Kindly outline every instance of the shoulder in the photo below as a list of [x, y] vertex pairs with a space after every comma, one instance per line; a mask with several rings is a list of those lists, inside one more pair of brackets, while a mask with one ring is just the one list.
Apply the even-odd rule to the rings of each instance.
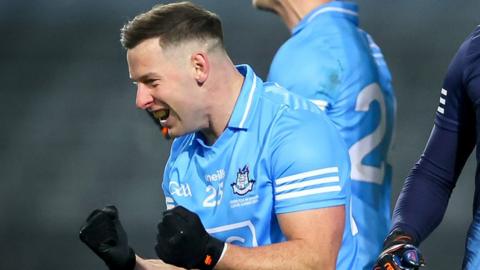
[[[337, 130], [334, 125], [325, 113], [309, 100], [305, 98], [288, 91], [274, 83], [266, 83], [263, 98], [265, 103], [269, 103], [275, 107], [275, 113], [274, 122], [271, 129], [274, 144], [278, 146], [281, 144], [290, 148], [299, 150], [303, 149], [305, 153], [324, 143], [335, 143], [342, 147], [343, 143], [341, 140]], [[315, 147], [311, 146], [314, 142]]]
[[473, 75], [475, 76], [479, 74], [480, 70], [480, 27], [477, 27], [462, 43], [455, 54], [450, 63], [444, 80], [444, 88], [450, 91], [460, 91], [463, 87], [467, 85], [470, 76]]
[[287, 90], [283, 87], [276, 83], [272, 82], [265, 82], [264, 85], [264, 91], [262, 97], [265, 104], [270, 104], [274, 106], [281, 114], [292, 115], [298, 114], [299, 115], [309, 113], [307, 114], [320, 115], [324, 113], [315, 105], [311, 101], [304, 97]]
[[469, 36], [463, 43], [459, 49], [458, 54], [463, 58], [462, 65], [467, 71], [474, 71], [477, 76], [480, 69], [480, 64], [479, 66], [480, 58], [480, 26], [478, 26]]
[[338, 55], [344, 54], [345, 55], [349, 54], [354, 56], [358, 51], [363, 52], [368, 45], [368, 39], [365, 32], [352, 23], [346, 20], [340, 20], [328, 17], [326, 18], [321, 18], [321, 20], [313, 21], [302, 30], [298, 35], [300, 37], [298, 41], [305, 40], [309, 41], [310, 47], [313, 49], [321, 47], [332, 51], [333, 54]]
[[[331, 82], [332, 78], [334, 77], [341, 82], [346, 80], [353, 76], [357, 78], [363, 78], [367, 77], [369, 81], [372, 81], [376, 73], [376, 66], [371, 51], [368, 38], [366, 33], [351, 23], [341, 21], [329, 24], [326, 28], [324, 23], [315, 23], [314, 21], [298, 32], [293, 34], [280, 48], [275, 55], [271, 67], [270, 74], [273, 80], [278, 81], [284, 80], [281, 76], [289, 76], [289, 74], [298, 74], [298, 78], [309, 78], [312, 82], [308, 85], [322, 85], [326, 82]], [[333, 83], [329, 83], [328, 88], [332, 88]]]

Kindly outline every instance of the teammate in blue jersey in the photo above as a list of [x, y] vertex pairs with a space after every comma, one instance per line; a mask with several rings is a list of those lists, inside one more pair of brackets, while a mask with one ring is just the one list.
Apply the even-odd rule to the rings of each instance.
[[[424, 152], [406, 179], [394, 211], [391, 233], [385, 242], [385, 249], [379, 257], [377, 269], [418, 269], [418, 265], [422, 264], [422, 259], [418, 252], [417, 246], [440, 224], [446, 210], [450, 196], [463, 167], [474, 147], [479, 145], [480, 111], [477, 105], [480, 99], [480, 25], [469, 35], [460, 47], [449, 66], [443, 84], [440, 95], [440, 102], [436, 112], [434, 126]], [[473, 219], [468, 232], [464, 259], [462, 269], [471, 270], [480, 269], [480, 201], [479, 190], [475, 189], [473, 211]], [[480, 186], [479, 165], [480, 150], [477, 146], [476, 155], [477, 160], [476, 187]]]
[[280, 15], [291, 31], [291, 36], [281, 47], [276, 54], [271, 65], [268, 80], [276, 82], [293, 92], [308, 98], [324, 110], [339, 130], [348, 147], [352, 166], [350, 177], [352, 181], [352, 206], [353, 216], [358, 227], [359, 247], [358, 261], [361, 261], [362, 269], [371, 269], [389, 228], [392, 169], [387, 157], [392, 138], [395, 116], [395, 98], [391, 83], [391, 76], [380, 49], [366, 32], [358, 27], [357, 5], [351, 2], [320, 0], [289, 1], [267, 0], [253, 0], [255, 7], [272, 11]]
[[82, 240], [113, 269], [167, 269], [170, 265], [190, 269], [356, 269], [356, 239], [353, 235], [349, 205], [350, 192], [348, 152], [334, 125], [320, 109], [306, 99], [291, 93], [275, 84], [262, 82], [248, 65], [234, 66], [224, 49], [221, 23], [217, 16], [188, 2], [157, 6], [126, 24], [122, 31], [122, 44], [127, 50], [127, 59], [131, 78], [137, 85], [136, 103], [139, 108], [149, 111], [159, 120], [168, 137], [174, 138], [163, 181], [167, 210], [159, 224], [155, 250], [160, 260], [146, 260], [136, 256], [129, 246], [116, 209], [112, 207], [94, 211], [89, 217], [80, 234]]

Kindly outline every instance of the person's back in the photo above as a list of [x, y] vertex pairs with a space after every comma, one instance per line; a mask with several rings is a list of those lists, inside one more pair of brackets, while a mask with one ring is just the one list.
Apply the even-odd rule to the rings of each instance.
[[353, 3], [335, 1], [319, 6], [306, 14], [292, 30], [292, 37], [285, 42], [274, 57], [267, 80], [276, 82], [291, 91], [306, 97], [323, 109], [338, 128], [348, 147], [351, 161], [352, 197], [352, 206], [353, 216], [358, 228], [360, 259], [365, 268], [371, 268], [377, 251], [381, 251], [382, 243], [389, 229], [392, 168], [388, 161], [388, 153], [392, 139], [395, 117], [395, 98], [391, 83], [391, 76], [380, 49], [366, 32], [358, 28], [357, 6]]

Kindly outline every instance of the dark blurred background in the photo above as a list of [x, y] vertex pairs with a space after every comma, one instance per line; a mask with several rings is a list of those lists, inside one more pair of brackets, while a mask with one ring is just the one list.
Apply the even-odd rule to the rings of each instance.
[[[150, 120], [134, 106], [135, 89], [129, 80], [124, 51], [119, 44], [119, 30], [123, 24], [140, 12], [148, 10], [157, 1], [147, 0], [125, 1], [101, 0], [78, 0], [22, 1], [0, 0], [0, 103], [0, 237], [0, 269], [106, 269], [101, 261], [77, 239], [78, 229], [91, 210], [109, 203], [117, 204], [132, 246], [145, 257], [154, 257], [155, 226], [164, 207], [161, 189], [161, 178], [169, 147]], [[394, 199], [396, 199], [404, 178], [422, 151], [431, 129], [444, 73], [451, 58], [462, 40], [480, 21], [478, 0], [452, 1], [429, 0], [381, 1], [360, 0], [360, 23], [370, 33], [381, 47], [393, 73], [398, 105], [396, 137], [390, 159], [394, 167]], [[277, 16], [252, 9], [250, 0], [205, 0], [195, 2], [218, 13], [223, 19], [227, 49], [236, 63], [250, 63], [261, 77], [265, 78], [274, 52], [290, 34]], [[465, 235], [470, 221], [473, 192], [474, 166], [471, 159], [459, 180], [442, 225], [421, 245], [431, 269], [460, 269]]]

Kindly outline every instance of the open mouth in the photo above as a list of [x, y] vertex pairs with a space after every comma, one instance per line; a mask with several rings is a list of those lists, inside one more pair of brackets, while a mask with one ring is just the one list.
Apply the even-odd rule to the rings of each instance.
[[169, 115], [170, 111], [167, 109], [159, 109], [161, 110], [154, 111], [153, 114], [155, 118], [159, 120], [160, 124], [162, 124], [163, 125], [166, 121]]

